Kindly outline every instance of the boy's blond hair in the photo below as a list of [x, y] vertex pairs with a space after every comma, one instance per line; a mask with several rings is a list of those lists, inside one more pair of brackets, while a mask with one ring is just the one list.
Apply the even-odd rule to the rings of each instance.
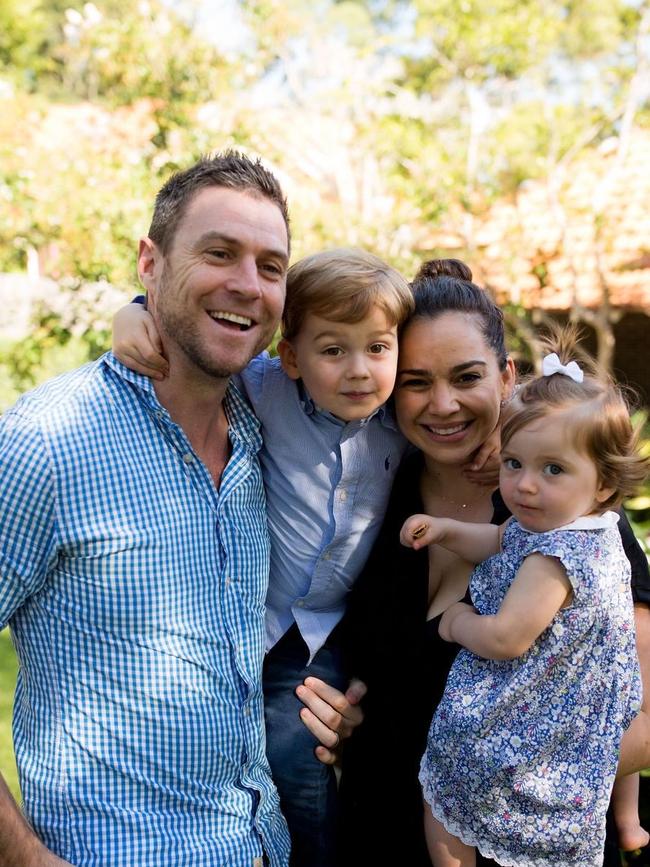
[[391, 325], [400, 325], [413, 311], [414, 303], [411, 288], [405, 279], [392, 267], [367, 251], [351, 248], [340, 248], [314, 254], [295, 263], [288, 271], [286, 299], [282, 320], [282, 336], [288, 340], [296, 338], [308, 313], [338, 322], [357, 323], [367, 316], [373, 306], [379, 306], [384, 312]]
[[561, 373], [544, 376], [531, 376], [522, 383], [502, 414], [501, 443], [504, 448], [513, 435], [529, 424], [554, 412], [569, 412], [573, 421], [575, 446], [594, 461], [599, 480], [605, 487], [613, 489], [612, 495], [601, 504], [603, 509], [617, 507], [625, 498], [633, 495], [648, 475], [650, 460], [639, 453], [639, 429], [634, 427], [630, 417], [630, 405], [619, 385], [581, 348], [579, 331], [574, 325], [563, 327], [556, 326], [549, 329], [550, 334], [541, 341], [545, 353], [556, 353], [563, 365], [575, 360], [583, 370], [584, 378], [580, 383]]

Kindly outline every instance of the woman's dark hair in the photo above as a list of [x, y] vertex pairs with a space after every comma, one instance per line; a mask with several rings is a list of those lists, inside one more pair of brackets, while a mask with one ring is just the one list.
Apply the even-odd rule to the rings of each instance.
[[404, 331], [415, 319], [434, 319], [445, 312], [457, 312], [473, 314], [479, 319], [481, 330], [488, 344], [494, 352], [501, 370], [505, 369], [507, 361], [503, 315], [486, 291], [472, 282], [472, 272], [466, 264], [456, 259], [437, 259], [424, 262], [411, 283], [415, 301], [415, 309], [412, 315], [403, 326]]

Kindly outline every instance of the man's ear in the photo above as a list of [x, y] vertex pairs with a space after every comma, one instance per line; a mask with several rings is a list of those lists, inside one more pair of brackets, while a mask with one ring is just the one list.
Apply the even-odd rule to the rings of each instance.
[[296, 380], [300, 378], [300, 373], [298, 368], [295, 350], [290, 342], [283, 337], [278, 344], [277, 349], [281, 362], [282, 367], [284, 371], [291, 379]]
[[160, 253], [154, 242], [150, 238], [146, 237], [139, 240], [137, 264], [138, 275], [140, 280], [148, 295], [155, 291], [155, 275], [157, 263], [160, 257]]

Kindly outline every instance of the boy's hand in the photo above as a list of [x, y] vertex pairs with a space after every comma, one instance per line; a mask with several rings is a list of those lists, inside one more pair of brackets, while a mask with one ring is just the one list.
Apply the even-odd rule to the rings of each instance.
[[300, 712], [301, 720], [321, 744], [315, 748], [316, 757], [323, 763], [329, 765], [337, 762], [339, 745], [352, 734], [354, 730], [363, 720], [363, 712], [359, 704], [367, 691], [365, 684], [359, 680], [352, 680], [344, 694], [318, 678], [309, 677], [296, 688], [296, 694], [305, 706]]
[[464, 602], [459, 601], [453, 604], [443, 612], [440, 622], [438, 631], [442, 639], [448, 642], [454, 641], [451, 634], [453, 623], [460, 614], [467, 612], [476, 613], [474, 607]]
[[416, 550], [429, 545], [434, 544], [442, 538], [443, 532], [440, 520], [431, 517], [427, 515], [420, 514], [409, 517], [404, 523], [400, 532], [400, 542], [407, 547], [410, 547]]
[[134, 371], [154, 379], [161, 380], [169, 374], [169, 365], [163, 354], [162, 344], [152, 316], [141, 304], [131, 303], [120, 309], [115, 316], [113, 322], [113, 351], [118, 360]]

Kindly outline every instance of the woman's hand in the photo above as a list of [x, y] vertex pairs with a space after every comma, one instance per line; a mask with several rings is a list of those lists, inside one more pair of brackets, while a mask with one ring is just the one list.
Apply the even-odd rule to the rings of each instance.
[[470, 463], [463, 468], [463, 475], [469, 480], [477, 484], [494, 488], [498, 487], [500, 466], [500, 451], [501, 447], [500, 428], [497, 426], [474, 456]]
[[402, 545], [413, 548], [415, 550], [438, 542], [443, 538], [443, 534], [442, 520], [423, 514], [418, 514], [412, 516], [405, 521], [400, 532], [400, 541]]
[[131, 303], [120, 309], [115, 316], [113, 322], [113, 351], [118, 360], [134, 371], [154, 379], [161, 380], [169, 374], [169, 365], [162, 353], [163, 349], [159, 334], [152, 316], [141, 304]]
[[315, 748], [315, 754], [322, 763], [330, 765], [337, 761], [339, 745], [352, 734], [354, 730], [363, 720], [363, 712], [359, 704], [368, 690], [361, 680], [352, 680], [345, 694], [316, 677], [309, 677], [296, 688], [296, 694], [305, 706], [300, 712], [301, 720], [315, 737], [320, 741], [320, 745]]
[[442, 639], [448, 642], [453, 642], [452, 631], [453, 624], [457, 617], [465, 612], [476, 613], [476, 611], [472, 605], [460, 601], [453, 604], [443, 612], [439, 626], [439, 633]]

